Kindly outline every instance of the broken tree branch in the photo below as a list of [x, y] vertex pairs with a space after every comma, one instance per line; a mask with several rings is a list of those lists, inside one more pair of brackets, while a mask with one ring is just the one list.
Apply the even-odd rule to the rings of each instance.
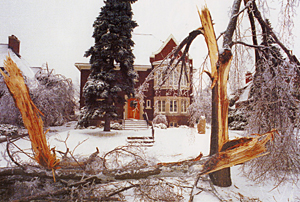
[[239, 44], [253, 48], [258, 49], [263, 49], [261, 50], [265, 49], [269, 49], [269, 47], [261, 45], [256, 45], [248, 44], [244, 42], [240, 41], [234, 41], [230, 44], [232, 45]]
[[22, 75], [20, 70], [11, 58], [8, 55], [4, 61], [4, 68], [8, 74], [4, 73], [0, 68], [0, 72], [3, 76], [6, 84], [8, 88], [14, 99], [16, 106], [20, 110], [22, 117], [24, 125], [27, 129], [31, 142], [33, 151], [35, 156], [35, 160], [41, 165], [47, 168], [51, 169], [55, 169], [60, 161], [56, 158], [55, 154], [52, 154], [47, 142], [45, 134], [43, 130], [43, 122], [40, 116], [41, 112], [37, 109], [30, 97], [29, 92]]
[[240, 8], [241, 0], [235, 0], [233, 4], [232, 9], [231, 17], [224, 35], [223, 46], [224, 49], [230, 49], [231, 47], [230, 45], [232, 41], [232, 37], [235, 29], [236, 29], [237, 19], [238, 19], [238, 15]]
[[252, 1], [253, 9], [253, 13], [256, 19], [257, 19], [260, 24], [262, 28], [266, 30], [268, 34], [270, 34], [276, 43], [278, 44], [288, 57], [290, 61], [296, 63], [298, 65], [300, 64], [298, 60], [295, 55], [292, 55], [290, 50], [288, 50], [282, 42], [278, 39], [276, 35], [273, 31], [272, 27], [263, 19], [261, 14], [256, 5], [255, 1]]
[[15, 162], [15, 164], [23, 169], [25, 169], [22, 165], [15, 160], [11, 154], [9, 148], [10, 143], [11, 143], [8, 137], [7, 136], [7, 141], [6, 150], [9, 157], [14, 164]]
[[[202, 157], [202, 154], [192, 159], [183, 161], [167, 163], [159, 163], [155, 165], [141, 165], [140, 167], [132, 168], [133, 167], [128, 168], [108, 169], [103, 166], [103, 170], [94, 175], [90, 175], [77, 166], [78, 170], [75, 163], [73, 167], [74, 173], [70, 172], [69, 167], [66, 168], [63, 167], [56, 172], [56, 177], [57, 181], [69, 179], [83, 181], [80, 182], [68, 184], [68, 186], [77, 186], [88, 181], [93, 181], [96, 183], [104, 183], [123, 180], [138, 179], [144, 179], [148, 177], [176, 177], [193, 175], [198, 172], [200, 176], [245, 162], [257, 157], [268, 154], [266, 151], [265, 144], [271, 140], [276, 132], [275, 129], [265, 134], [252, 138], [242, 138], [229, 141], [223, 147], [227, 147], [225, 150], [212, 156], [206, 157]], [[46, 178], [51, 178], [51, 172], [38, 168], [34, 169], [34, 172], [32, 169], [10, 168], [0, 168], [0, 177], [16, 175]], [[135, 157], [140, 155], [126, 152]], [[84, 173], [85, 177], [81, 178]], [[68, 172], [63, 172], [66, 169]]]

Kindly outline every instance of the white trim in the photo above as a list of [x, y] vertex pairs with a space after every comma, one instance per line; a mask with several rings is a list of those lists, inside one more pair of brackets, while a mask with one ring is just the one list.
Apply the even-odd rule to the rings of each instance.
[[91, 68], [91, 64], [87, 63], [75, 63], [75, 65], [79, 71], [84, 70], [90, 70]]
[[[171, 99], [169, 102], [169, 113], [173, 114], [174, 113], [178, 113], [178, 100], [176, 99]], [[171, 109], [171, 102], [172, 104], [172, 112]], [[176, 107], [176, 112], [175, 109], [175, 105]], [[175, 104], [176, 101], [176, 106]]]
[[137, 71], [146, 71], [150, 69], [152, 69], [151, 65], [134, 65], [134, 70]]
[[170, 34], [166, 41], [164, 41], [164, 42], [158, 50], [154, 52], [152, 52], [152, 56], [151, 54], [150, 58], [154, 58], [155, 56], [156, 55], [162, 51], [164, 47], [168, 44], [171, 39], [173, 39], [176, 45], [177, 46], [178, 46], [178, 42], [173, 35], [174, 34]]
[[[151, 101], [152, 100], [148, 99], [146, 101], [146, 109], [152, 109], [151, 106]], [[148, 103], [149, 103], [149, 104], [148, 105]]]
[[[151, 54], [150, 58], [155, 58], [155, 55], [160, 54], [163, 49], [169, 42], [172, 38], [175, 43], [177, 47], [179, 44], [179, 43], [173, 35], [174, 34], [170, 34], [169, 36], [164, 42], [158, 50], [154, 52], [152, 52], [152, 56]], [[188, 59], [193, 60], [189, 55], [188, 54]], [[155, 63], [152, 64], [157, 64], [156, 62], [157, 62], [156, 60], [155, 62]], [[160, 60], [159, 65], [161, 62]]]
[[[90, 70], [91, 68], [91, 64], [89, 63], [76, 63], [74, 64], [77, 68], [77, 69], [81, 71], [82, 70]], [[134, 70], [137, 71], [146, 71], [150, 69], [152, 69], [151, 65], [134, 65]], [[119, 65], [116, 65], [117, 69], [116, 67], [117, 71], [119, 69]]]
[[[181, 99], [180, 102], [180, 113], [186, 114], [187, 113], [188, 105], [188, 100], [186, 99]], [[183, 111], [184, 105], [183, 104], [185, 101], [185, 111]]]

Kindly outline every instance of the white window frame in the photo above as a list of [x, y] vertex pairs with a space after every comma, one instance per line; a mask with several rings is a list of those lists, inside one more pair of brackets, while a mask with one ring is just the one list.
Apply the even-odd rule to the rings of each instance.
[[166, 103], [165, 105], [165, 100], [158, 100], [157, 106], [158, 108], [158, 112], [162, 113], [166, 112], [166, 106], [165, 108]]
[[181, 100], [181, 112], [183, 113], [187, 113], [188, 104], [187, 100]]
[[[157, 70], [156, 73], [156, 85], [158, 86], [163, 82], [164, 78], [165, 78], [163, 74], [164, 70]], [[163, 87], [169, 86], [168, 85], [169, 80], [168, 78], [162, 86]]]
[[151, 109], [151, 100], [146, 100], [146, 109]]
[[181, 86], [186, 87], [187, 85], [187, 79], [185, 74], [183, 73], [181, 76]]
[[178, 73], [176, 69], [175, 69], [170, 73], [169, 80], [169, 86], [174, 87], [178, 85]]
[[172, 127], [170, 128], [174, 127], [178, 127], [178, 123], [176, 122], [171, 122], [169, 123], [169, 127]]
[[178, 111], [178, 104], [177, 100], [170, 100], [169, 104], [170, 104], [169, 108], [169, 112], [172, 113], [177, 113]]

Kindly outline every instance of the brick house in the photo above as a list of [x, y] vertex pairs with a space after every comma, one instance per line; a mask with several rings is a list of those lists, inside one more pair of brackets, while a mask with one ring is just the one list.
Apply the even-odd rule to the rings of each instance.
[[20, 70], [21, 70], [22, 74], [28, 78], [33, 79], [35, 75], [36, 72], [42, 68], [38, 67], [31, 67], [28, 63], [20, 54], [20, 41], [16, 36], [12, 35], [8, 37], [8, 44], [4, 44], [0, 43], [0, 67], [3, 71], [4, 70], [3, 65], [4, 61], [6, 58], [6, 56], [10, 55], [11, 59], [15, 62]]
[[[188, 116], [187, 109], [192, 100], [192, 80], [193, 70], [192, 59], [188, 58], [186, 60], [188, 72], [188, 81], [185, 76], [182, 76], [181, 81], [181, 91], [180, 96], [177, 95], [178, 91], [177, 86], [178, 88], [179, 66], [170, 76], [170, 77], [159, 90], [158, 85], [162, 78], [161, 69], [168, 64], [162, 64], [160, 69], [154, 72], [154, 79], [149, 81], [149, 86], [147, 92], [144, 92], [145, 97], [143, 102], [141, 102], [136, 98], [132, 98], [128, 99], [124, 106], [118, 106], [119, 119], [144, 119], [144, 114], [147, 114], [148, 120], [153, 120], [156, 114], [161, 114], [166, 115], [169, 125], [169, 127], [175, 127], [179, 125], [188, 125]], [[134, 65], [135, 70], [139, 76], [135, 87], [140, 86], [153, 69], [160, 65], [162, 61], [178, 44], [173, 35], [170, 35], [160, 48], [150, 56], [150, 65]], [[82, 94], [83, 88], [89, 76], [91, 65], [88, 63], [74, 63], [81, 73], [80, 84], [80, 108], [84, 106], [84, 98]]]

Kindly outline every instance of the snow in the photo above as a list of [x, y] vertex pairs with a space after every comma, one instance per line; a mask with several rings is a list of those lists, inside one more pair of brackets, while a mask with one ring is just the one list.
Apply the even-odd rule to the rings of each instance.
[[253, 82], [251, 80], [247, 85], [247, 86], [243, 91], [239, 97], [238, 101], [236, 102], [240, 102], [247, 101], [249, 97], [249, 95], [251, 88]]
[[17, 65], [22, 72], [24, 76], [25, 76], [32, 79], [33, 77], [34, 79], [34, 73], [30, 66], [25, 59], [18, 57], [9, 47], [8, 49], [8, 44], [0, 44], [0, 67], [3, 67], [4, 60], [6, 59], [6, 55], [7, 57], [9, 54], [12, 59]]
[[[56, 150], [65, 151], [66, 147], [64, 142], [68, 136], [66, 143], [68, 148], [73, 151], [75, 156], [87, 156], [96, 151], [97, 146], [100, 151], [100, 156], [109, 151], [119, 146], [127, 145], [127, 136], [152, 136], [151, 128], [142, 130], [113, 130], [110, 132], [104, 132], [103, 128], [85, 129], [74, 129], [76, 122], [71, 122], [60, 127], [51, 127], [50, 131], [47, 135], [48, 141], [51, 147], [55, 147]], [[196, 128], [183, 127], [163, 129], [155, 128], [155, 142], [153, 146], [145, 148], [145, 153], [149, 158], [153, 158], [155, 162], [172, 162], [194, 158], [199, 155], [200, 150], [205, 156], [209, 154], [210, 136], [210, 126], [206, 125], [206, 134], [198, 134]], [[299, 201], [300, 197], [299, 187], [300, 183], [296, 182], [283, 183], [275, 189], [271, 181], [261, 184], [255, 184], [244, 176], [240, 169], [241, 166], [236, 166], [231, 168], [232, 186], [225, 188], [215, 187], [219, 195], [223, 198], [230, 201], [262, 201], [266, 202], [293, 201]], [[203, 201], [216, 202], [220, 200], [210, 192], [203, 192], [195, 196], [194, 201]], [[15, 143], [22, 149], [30, 149], [30, 142], [27, 140], [20, 140]], [[244, 131], [229, 131], [231, 139], [241, 136]], [[0, 167], [7, 167], [7, 158], [0, 158]], [[208, 182], [204, 181], [200, 181], [198, 186], [210, 189]], [[0, 153], [5, 154], [6, 144], [3, 142], [0, 146]], [[188, 199], [188, 192], [184, 196], [186, 202]], [[189, 178], [193, 183], [195, 178]], [[25, 160], [25, 156], [20, 157]]]

